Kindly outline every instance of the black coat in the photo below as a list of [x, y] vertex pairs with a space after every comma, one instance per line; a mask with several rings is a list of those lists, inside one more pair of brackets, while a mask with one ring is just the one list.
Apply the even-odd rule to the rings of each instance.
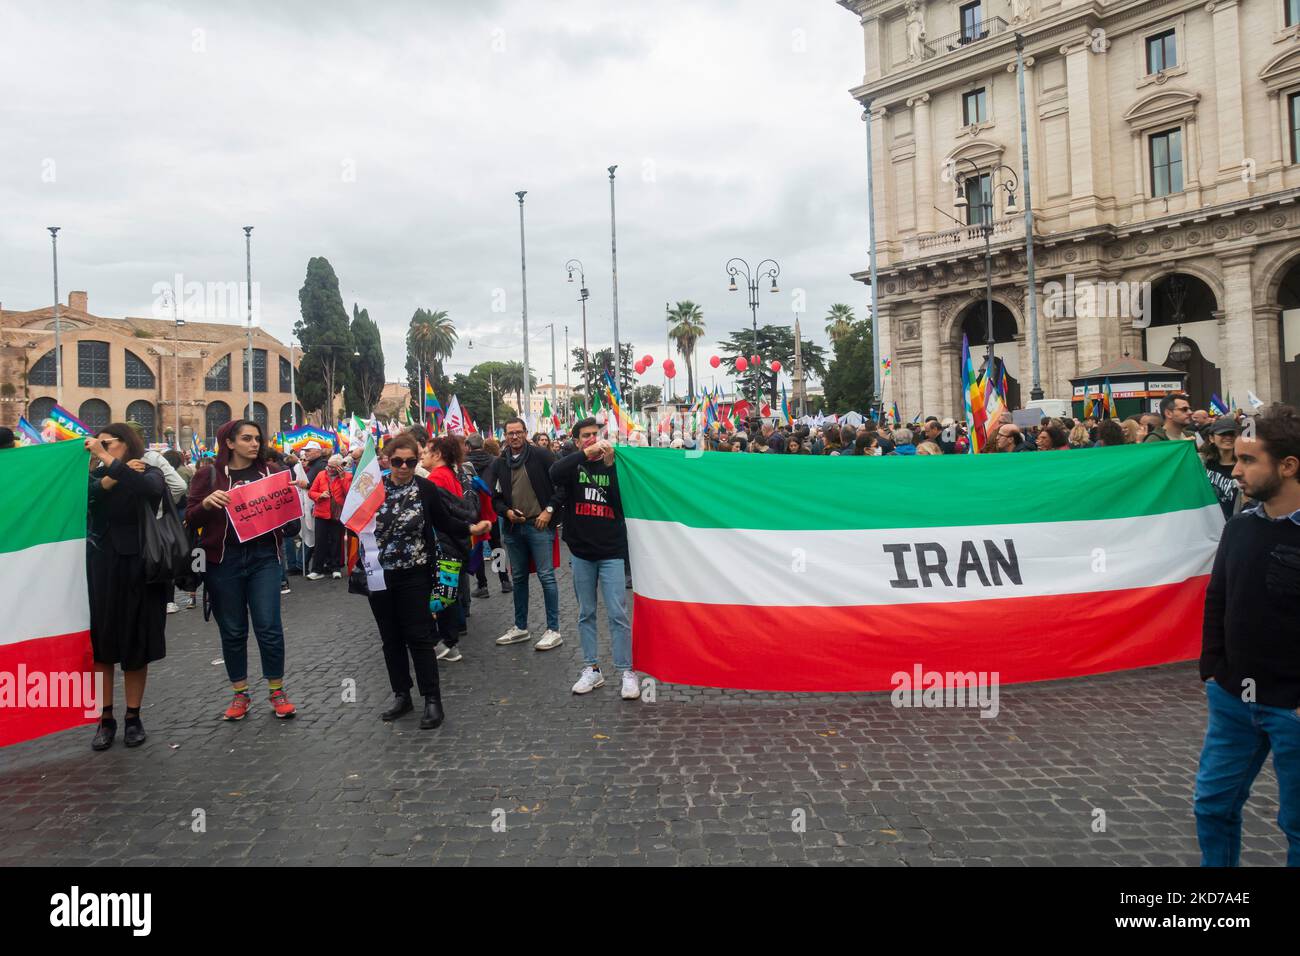
[[[110, 466], [98, 466], [90, 474], [89, 509], [89, 527], [91, 540], [100, 550], [119, 555], [137, 555], [140, 550], [140, 535], [141, 501], [153, 509], [157, 508], [165, 491], [165, 482], [160, 469], [148, 466], [143, 473], [137, 473], [118, 460]], [[103, 490], [100, 480], [107, 476], [118, 482], [112, 490]]]
[[[536, 497], [544, 510], [548, 505], [553, 507], [557, 513], [561, 512], [567, 497], [564, 489], [555, 487], [550, 477], [550, 470], [557, 460], [550, 452], [535, 445], [528, 445], [527, 457], [522, 467], [526, 470]], [[493, 494], [493, 508], [503, 519], [512, 507], [512, 490], [513, 470], [509, 465], [507, 448], [497, 462], [497, 486]]]

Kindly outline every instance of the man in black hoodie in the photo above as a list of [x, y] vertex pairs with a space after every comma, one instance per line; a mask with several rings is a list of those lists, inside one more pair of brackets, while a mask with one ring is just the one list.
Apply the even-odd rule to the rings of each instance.
[[573, 434], [579, 449], [553, 465], [550, 474], [557, 489], [563, 489], [564, 499], [569, 502], [563, 522], [564, 539], [570, 550], [572, 575], [580, 609], [579, 628], [585, 668], [572, 689], [574, 694], [585, 694], [605, 684], [598, 663], [597, 632], [597, 595], [603, 593], [608, 619], [615, 668], [622, 671], [621, 698], [634, 701], [640, 697], [639, 678], [632, 669], [631, 629], [626, 604], [623, 561], [627, 546], [625, 524], [617, 480], [614, 445], [598, 439], [599, 426], [594, 418], [586, 418], [574, 425]]
[[1278, 787], [1278, 825], [1288, 839], [1287, 866], [1300, 867], [1300, 545], [1300, 415], [1288, 406], [1274, 405], [1270, 412], [1248, 423], [1236, 441], [1233, 477], [1254, 505], [1229, 520], [1223, 529], [1205, 598], [1200, 675], [1206, 686], [1209, 719], [1195, 785], [1194, 806], [1203, 866], [1235, 866], [1239, 863], [1243, 808], [1253, 783], [1271, 749]]
[[[502, 461], [485, 450], [483, 437], [476, 433], [466, 437], [467, 459], [489, 489], [494, 501], [498, 498], [502, 477], [500, 472]], [[473, 596], [477, 598], [487, 598], [490, 594], [487, 585], [486, 573], [489, 562], [485, 560], [477, 569], [476, 576], [478, 587]], [[490, 545], [493, 555], [499, 554], [502, 546], [499, 524], [493, 523], [490, 539]], [[501, 593], [510, 593], [512, 589], [509, 573], [502, 565], [498, 564]]]

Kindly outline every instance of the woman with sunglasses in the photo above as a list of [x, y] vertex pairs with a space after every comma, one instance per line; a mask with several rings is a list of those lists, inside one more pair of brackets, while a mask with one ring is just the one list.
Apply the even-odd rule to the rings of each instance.
[[366, 561], [368, 566], [376, 561], [383, 574], [383, 589], [370, 588], [369, 601], [379, 630], [390, 683], [395, 696], [392, 707], [381, 714], [382, 721], [391, 721], [413, 710], [411, 695], [412, 683], [408, 655], [415, 668], [415, 683], [425, 702], [419, 728], [434, 729], [442, 723], [444, 715], [441, 702], [434, 629], [428, 610], [438, 549], [436, 534], [441, 533], [460, 538], [487, 532], [490, 523], [483, 521], [471, 525], [448, 512], [434, 483], [415, 475], [421, 449], [415, 437], [405, 432], [389, 440], [384, 448], [391, 469], [382, 479], [385, 497], [375, 516], [375, 540], [379, 552]]
[[96, 437], [85, 439], [85, 447], [91, 454], [87, 569], [91, 641], [95, 673], [102, 679], [102, 715], [91, 745], [96, 752], [108, 749], [114, 741], [117, 725], [113, 715], [114, 666], [122, 668], [126, 700], [124, 742], [127, 747], [138, 747], [147, 738], [139, 716], [149, 663], [165, 657], [164, 632], [168, 586], [145, 583], [144, 562], [140, 555], [141, 522], [158, 507], [166, 488], [161, 470], [143, 464], [144, 443], [138, 434], [126, 423], [112, 423], [100, 429]]

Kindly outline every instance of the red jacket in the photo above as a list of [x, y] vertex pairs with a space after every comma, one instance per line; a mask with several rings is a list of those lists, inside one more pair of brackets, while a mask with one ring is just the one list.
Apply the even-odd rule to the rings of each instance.
[[308, 491], [308, 495], [314, 502], [313, 515], [318, 518], [326, 519], [337, 518], [350, 487], [352, 477], [350, 473], [344, 472], [331, 480], [328, 468], [319, 473]]

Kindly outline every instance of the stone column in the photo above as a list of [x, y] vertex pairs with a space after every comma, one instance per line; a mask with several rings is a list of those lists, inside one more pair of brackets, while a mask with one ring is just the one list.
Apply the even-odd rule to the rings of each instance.
[[925, 415], [938, 414], [938, 410], [942, 404], [942, 368], [940, 358], [939, 300], [932, 298], [921, 300], [921, 324], [920, 329], [922, 356], [922, 410]]
[[1238, 15], [1238, 0], [1213, 0], [1205, 7], [1211, 15], [1212, 61], [1215, 79], [1216, 129], [1218, 147], [1215, 203], [1247, 197], [1250, 185], [1241, 175], [1245, 153], [1244, 108]]
[[1269, 191], [1280, 191], [1283, 187], [1283, 175], [1285, 163], [1283, 150], [1282, 131], [1284, 127], [1284, 112], [1280, 90], [1269, 90], [1267, 111], [1271, 127], [1271, 149], [1268, 186]]
[[894, 379], [899, 370], [899, 365], [897, 357], [893, 355], [892, 344], [893, 337], [891, 308], [888, 304], [876, 302], [877, 316], [876, 326], [880, 336], [879, 352], [882, 361], [886, 358], [892, 358], [895, 372], [888, 376], [883, 376], [883, 369], [877, 368], [874, 372], [875, 376], [880, 376], [882, 402], [887, 405], [895, 398]]
[[1280, 306], [1256, 305], [1253, 311], [1254, 344], [1256, 395], [1266, 403], [1282, 401], [1281, 363], [1286, 357], [1281, 355], [1282, 348], [1281, 333], [1281, 310]]
[[965, 411], [959, 393], [960, 371], [959, 367], [960, 357], [960, 348], [950, 342], [943, 342], [940, 347], [941, 400], [942, 410], [932, 412], [941, 418], [948, 417], [961, 419]]
[[1223, 271], [1224, 301], [1222, 305], [1225, 316], [1220, 329], [1220, 365], [1224, 388], [1233, 395], [1236, 402], [1244, 408], [1247, 391], [1254, 391], [1258, 394], [1256, 373], [1255, 317], [1252, 288], [1252, 266], [1253, 250], [1247, 249], [1221, 254], [1220, 261]]
[[1070, 228], [1078, 228], [1096, 225], [1098, 221], [1097, 208], [1097, 185], [1094, 173], [1094, 132], [1091, 95], [1091, 42], [1088, 36], [1061, 47], [1060, 51], [1066, 60], [1067, 89], [1069, 113], [1070, 167], [1073, 181], [1070, 205]]
[[912, 119], [916, 150], [915, 165], [916, 201], [916, 221], [918, 234], [934, 233], [934, 187], [936, 171], [933, 157], [930, 120], [930, 94], [926, 93], [909, 99], [908, 104], [913, 110]]

